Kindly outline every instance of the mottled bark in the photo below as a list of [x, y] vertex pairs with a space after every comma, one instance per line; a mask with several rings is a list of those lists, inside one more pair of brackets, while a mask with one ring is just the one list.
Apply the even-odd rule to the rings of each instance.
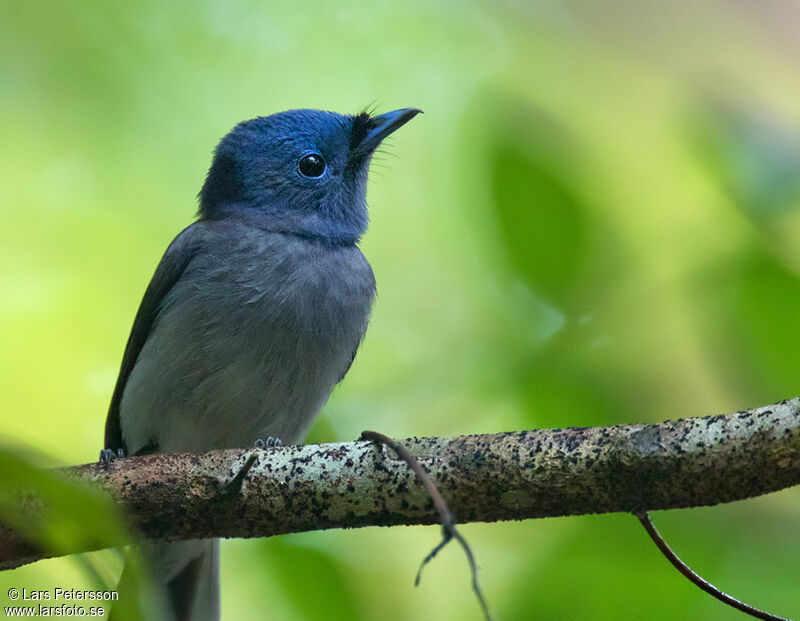
[[[446, 438], [412, 438], [401, 441], [431, 475], [459, 522], [512, 520], [591, 513], [637, 511], [710, 505], [748, 498], [800, 483], [800, 397], [790, 401], [725, 416], [683, 419], [659, 424], [539, 430]], [[211, 537], [254, 537], [338, 527], [436, 523], [439, 517], [422, 485], [404, 462], [369, 441], [347, 443], [220, 451], [197, 454], [154, 455], [114, 461], [107, 472], [93, 464], [62, 469], [64, 476], [105, 488], [126, 509], [143, 534], [151, 539], [176, 540]], [[9, 531], [0, 529], [0, 568], [10, 568], [45, 557]], [[231, 483], [251, 456], [249, 472], [235, 484]]]

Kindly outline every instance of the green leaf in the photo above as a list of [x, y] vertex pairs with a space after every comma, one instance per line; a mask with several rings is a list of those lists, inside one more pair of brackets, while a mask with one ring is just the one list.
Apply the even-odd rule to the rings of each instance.
[[492, 126], [485, 148], [489, 155], [488, 182], [502, 248], [513, 271], [534, 293], [550, 302], [570, 319], [575, 320], [591, 312], [594, 304], [608, 295], [608, 285], [616, 280], [622, 264], [615, 235], [603, 213], [592, 204], [593, 189], [589, 174], [591, 163], [580, 141], [567, 127], [528, 104], [501, 100], [488, 106]]
[[709, 351], [714, 353], [716, 364], [727, 384], [740, 393], [739, 401], [744, 404], [752, 404], [795, 396], [800, 386], [800, 324], [798, 320], [800, 305], [800, 277], [771, 256], [766, 250], [756, 250], [743, 257], [737, 257], [719, 266], [716, 271], [693, 283], [699, 303], [698, 308], [703, 324], [703, 333], [709, 342]]
[[512, 265], [534, 290], [557, 304], [567, 304], [574, 295], [587, 258], [588, 248], [586, 215], [580, 197], [548, 146], [554, 141], [542, 140], [535, 131], [525, 135], [526, 139], [503, 137], [495, 147], [491, 171], [491, 187], [494, 197], [497, 216], [505, 247]]
[[[100, 492], [64, 478], [52, 471], [38, 469], [17, 454], [7, 451], [0, 451], [0, 469], [4, 474], [0, 484], [0, 516], [25, 536], [55, 554], [66, 554], [76, 550], [111, 547], [125, 542], [124, 518], [111, 501]], [[27, 510], [20, 500], [34, 496], [35, 510]]]
[[[4, 473], [0, 481], [0, 520], [14, 528], [25, 537], [53, 555], [69, 554], [81, 550], [108, 548], [129, 543], [131, 538], [127, 520], [114, 502], [101, 491], [68, 479], [51, 470], [44, 470], [35, 466], [18, 451], [0, 448], [0, 472]], [[147, 612], [153, 599], [152, 586], [134, 549], [126, 553], [127, 581], [126, 589], [115, 606], [115, 618], [119, 621], [137, 621], [154, 617]], [[98, 581], [98, 575], [89, 564], [83, 565], [93, 583]], [[108, 588], [100, 583], [97, 588]]]
[[693, 138], [704, 166], [731, 197], [734, 203], [758, 224], [764, 226], [774, 224], [789, 212], [797, 210], [800, 199], [800, 126], [770, 109], [720, 100], [711, 100], [701, 110], [692, 123]]
[[353, 571], [340, 560], [322, 550], [289, 543], [283, 538], [273, 538], [262, 542], [266, 560], [273, 568], [282, 594], [287, 597], [298, 612], [298, 617], [310, 621], [318, 620], [331, 621], [357, 621], [364, 617], [357, 604], [358, 600], [346, 577]]

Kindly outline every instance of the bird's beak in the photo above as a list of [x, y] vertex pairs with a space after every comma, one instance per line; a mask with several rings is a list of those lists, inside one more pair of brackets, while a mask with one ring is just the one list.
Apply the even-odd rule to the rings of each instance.
[[372, 151], [389, 135], [404, 125], [418, 114], [422, 113], [421, 109], [411, 108], [406, 108], [371, 117], [368, 123], [368, 130], [366, 135], [362, 140], [359, 146], [359, 150], [367, 153]]

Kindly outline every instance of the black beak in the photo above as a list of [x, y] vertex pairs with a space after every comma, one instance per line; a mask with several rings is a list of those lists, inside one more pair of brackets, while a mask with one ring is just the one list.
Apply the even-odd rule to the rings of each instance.
[[404, 125], [422, 111], [415, 108], [404, 108], [376, 116], [370, 117], [367, 126], [367, 133], [361, 141], [359, 145], [359, 150], [363, 153], [370, 153], [389, 135]]

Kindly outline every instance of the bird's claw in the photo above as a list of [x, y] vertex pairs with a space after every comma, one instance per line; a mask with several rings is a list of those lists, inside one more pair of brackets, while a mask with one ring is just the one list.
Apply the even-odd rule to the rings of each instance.
[[110, 462], [116, 459], [121, 459], [125, 457], [124, 449], [120, 448], [115, 451], [112, 449], [101, 449], [99, 457], [99, 463], [106, 469], [108, 469]]
[[256, 448], [261, 449], [279, 447], [283, 445], [282, 441], [276, 437], [270, 436], [265, 440], [260, 438], [255, 441], [254, 446]]

